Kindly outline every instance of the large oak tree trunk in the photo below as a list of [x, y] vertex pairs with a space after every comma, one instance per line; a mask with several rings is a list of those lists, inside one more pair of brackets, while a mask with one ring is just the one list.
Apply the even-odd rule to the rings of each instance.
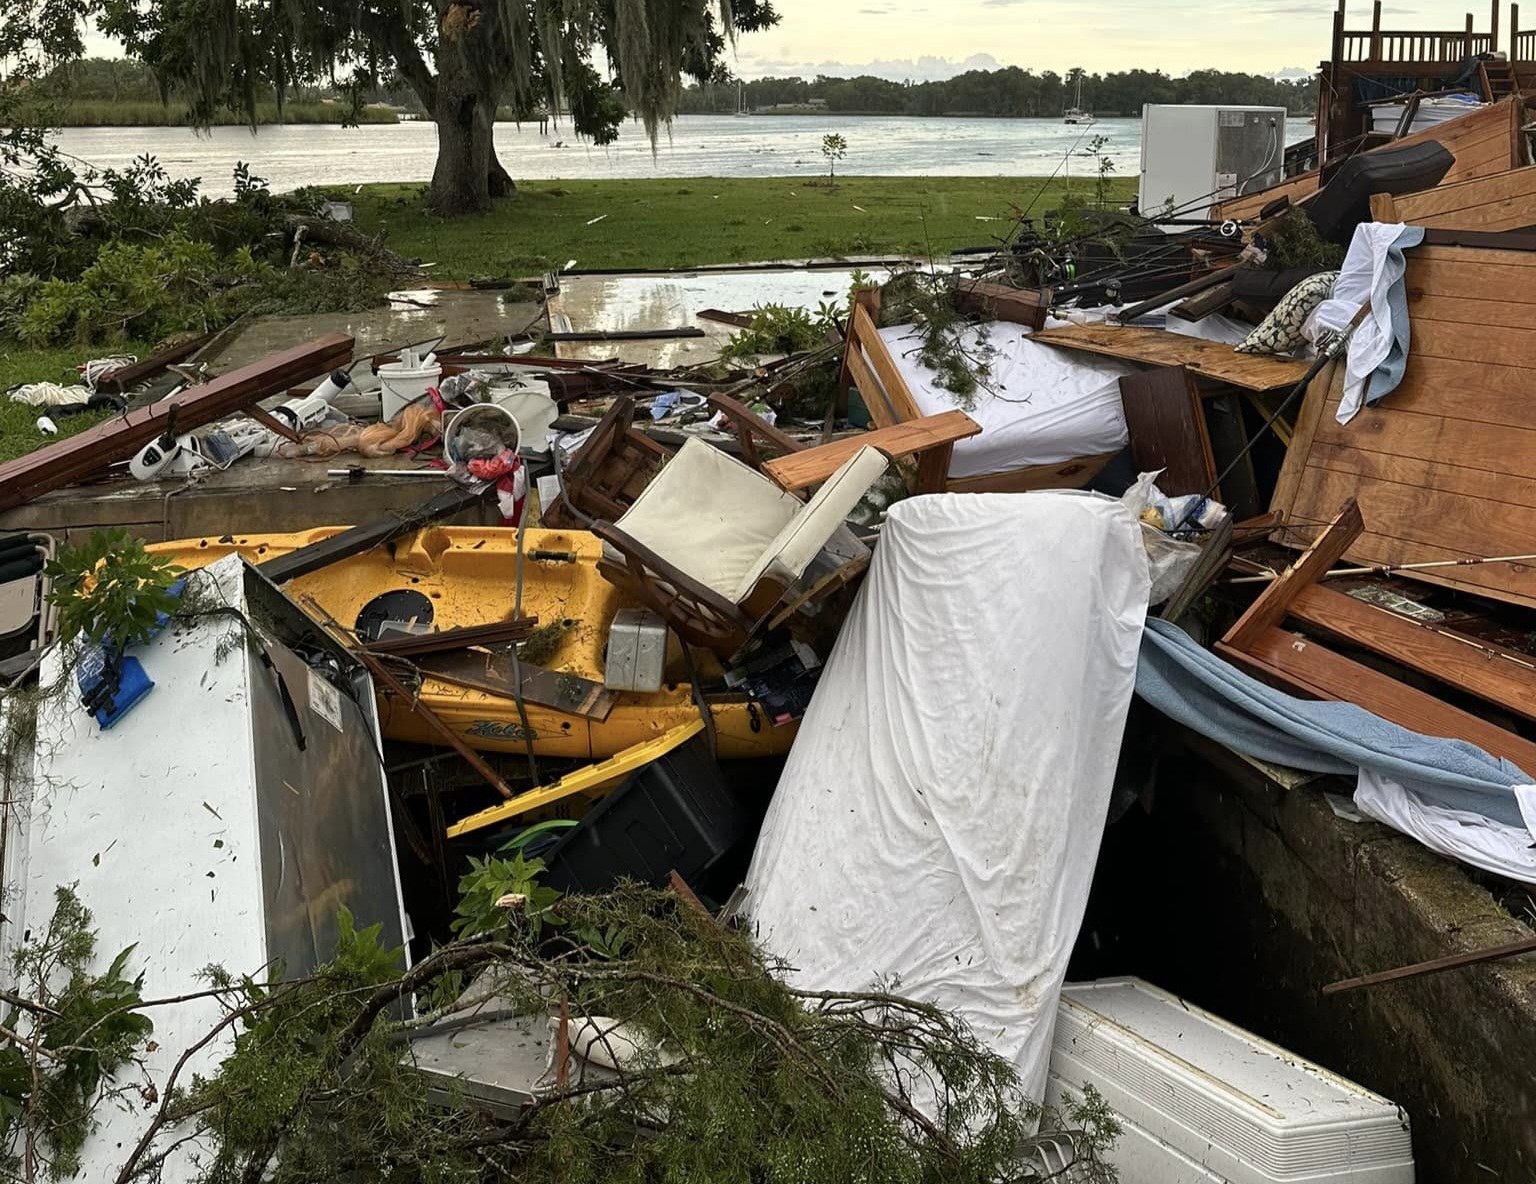
[[437, 126], [439, 145], [429, 203], [435, 213], [451, 216], [488, 211], [494, 198], [508, 196], [515, 190], [512, 179], [495, 155], [493, 136], [498, 91], [486, 87], [466, 65], [461, 51], [440, 54], [433, 118]]

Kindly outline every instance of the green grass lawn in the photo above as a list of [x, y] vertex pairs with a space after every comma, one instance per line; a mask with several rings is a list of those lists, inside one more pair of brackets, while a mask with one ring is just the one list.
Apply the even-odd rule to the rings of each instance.
[[[829, 189], [821, 177], [527, 182], [488, 214], [453, 220], [438, 219], [425, 211], [421, 185], [371, 185], [355, 197], [358, 225], [369, 233], [387, 232], [386, 244], [399, 253], [439, 264], [430, 274], [442, 278], [525, 276], [574, 264], [578, 268], [649, 268], [895, 253], [938, 256], [958, 247], [987, 244], [1009, 233], [1018, 212], [1026, 208], [1038, 219], [1068, 194], [1068, 183], [1034, 178], [847, 177]], [[1134, 179], [1113, 180], [1111, 198], [1122, 202], [1134, 194]], [[1086, 179], [1071, 182], [1072, 191], [1088, 197], [1094, 184]]]
[[[436, 278], [516, 277], [565, 268], [656, 268], [827, 257], [896, 254], [938, 257], [957, 247], [988, 244], [1008, 234], [1023, 209], [1039, 219], [1069, 193], [1068, 183], [1037, 178], [841, 178], [830, 189], [821, 177], [529, 182], [487, 215], [449, 221], [426, 212], [423, 186], [378, 184], [354, 196], [359, 227], [369, 233], [387, 232], [387, 242], [396, 252], [438, 264], [429, 274]], [[22, 381], [75, 382], [75, 365], [106, 352], [150, 353], [149, 343], [77, 349], [26, 350], [0, 342], [0, 392]], [[38, 410], [0, 398], [0, 460], [24, 454], [48, 439], [34, 428]], [[78, 431], [103, 417], [92, 415], [59, 420], [61, 436]], [[1134, 179], [1115, 179], [1111, 199], [1125, 201], [1134, 193]], [[1089, 197], [1094, 183], [1085, 179], [1072, 182], [1071, 191]]]
[[[75, 367], [89, 358], [110, 353], [127, 353], [144, 357], [153, 349], [149, 343], [133, 342], [107, 349], [25, 349], [0, 342], [0, 393], [20, 383], [48, 381], [69, 385], [80, 380]], [[110, 413], [90, 413], [54, 419], [60, 432], [57, 436], [47, 436], [36, 427], [36, 420], [45, 410], [14, 402], [0, 394], [0, 461], [26, 454], [47, 441], [64, 438], [107, 418]]]

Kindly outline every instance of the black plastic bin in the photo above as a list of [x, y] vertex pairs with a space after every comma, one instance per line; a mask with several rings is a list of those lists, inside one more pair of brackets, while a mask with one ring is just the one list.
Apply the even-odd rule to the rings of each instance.
[[730, 786], [700, 736], [635, 773], [597, 805], [547, 856], [544, 883], [564, 893], [600, 893], [611, 889], [622, 877], [660, 887], [675, 869], [690, 886], [699, 889], [711, 870], [750, 834], [758, 818]]

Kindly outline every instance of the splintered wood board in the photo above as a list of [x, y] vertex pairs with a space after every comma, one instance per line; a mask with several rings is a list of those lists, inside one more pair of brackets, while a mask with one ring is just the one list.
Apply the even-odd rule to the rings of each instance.
[[1491, 175], [1440, 186], [1420, 193], [1394, 198], [1396, 220], [1428, 228], [1493, 231], [1514, 230], [1536, 225], [1536, 166], [1526, 166]]
[[1119, 380], [1122, 402], [1129, 433], [1132, 462], [1138, 472], [1162, 471], [1158, 487], [1170, 496], [1207, 493], [1216, 483], [1217, 472], [1200, 394], [1185, 367], [1168, 367], [1127, 375]]
[[[1366, 528], [1346, 557], [1360, 564], [1401, 564], [1536, 553], [1536, 252], [1431, 246], [1410, 252], [1407, 274], [1412, 335], [1405, 377], [1399, 389], [1343, 426], [1334, 417], [1344, 387], [1342, 364], [1320, 373], [1306, 395], [1273, 502], [1291, 525], [1280, 537], [1286, 545], [1305, 547], [1350, 496], [1359, 502]], [[1501, 563], [1401, 573], [1431, 583], [1468, 590], [1516, 604], [1536, 607], [1536, 564]]]
[[1073, 325], [1041, 331], [1033, 336], [1038, 342], [1159, 366], [1185, 366], [1196, 375], [1258, 392], [1293, 386], [1307, 374], [1309, 362], [1263, 355], [1237, 353], [1232, 347], [1163, 330], [1138, 326]]
[[[1441, 186], [1504, 172], [1525, 163], [1519, 157], [1520, 129], [1524, 108], [1520, 99], [1512, 98], [1403, 138], [1381, 147], [1396, 148], [1432, 141], [1439, 142], [1454, 155], [1455, 161], [1441, 182]], [[1271, 188], [1230, 200], [1212, 207], [1210, 215], [1213, 219], [1247, 220], [1257, 217], [1260, 210], [1277, 197], [1288, 196], [1293, 204], [1310, 196], [1319, 189], [1318, 173], [1313, 171], [1289, 179]]]

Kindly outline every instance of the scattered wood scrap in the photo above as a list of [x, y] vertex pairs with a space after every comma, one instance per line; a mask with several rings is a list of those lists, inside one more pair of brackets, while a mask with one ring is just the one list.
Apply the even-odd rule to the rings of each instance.
[[1073, 325], [1041, 331], [1033, 339], [1044, 343], [1156, 366], [1184, 366], [1199, 376], [1258, 392], [1292, 387], [1307, 375], [1308, 361], [1236, 352], [1232, 347], [1163, 330], [1133, 326]]
[[1167, 495], [1206, 494], [1216, 483], [1217, 471], [1200, 392], [1186, 366], [1169, 366], [1124, 376], [1118, 381], [1129, 434], [1132, 463], [1138, 473], [1162, 471], [1157, 484]]
[[863, 447], [875, 447], [893, 459], [919, 455], [918, 492], [942, 492], [947, 484], [949, 466], [955, 442], [980, 434], [981, 427], [963, 411], [955, 410], [856, 435], [821, 446], [796, 452], [765, 463], [761, 469], [781, 487], [792, 492], [808, 489], [827, 480]]
[[1035, 330], [1043, 329], [1049, 310], [1049, 293], [1036, 290], [1024, 290], [996, 283], [977, 281], [968, 281], [960, 284], [955, 293], [956, 307], [963, 313], [1023, 325]]
[[273, 355], [145, 407], [133, 409], [67, 439], [59, 441], [0, 465], [0, 510], [20, 505], [46, 492], [101, 474], [113, 461], [125, 461], [173, 426], [177, 432], [188, 432], [253, 407], [260, 399], [281, 393], [294, 384], [352, 362], [353, 338], [338, 334], [330, 334]]
[[1365, 529], [1360, 508], [1351, 500], [1318, 539], [1279, 579], [1270, 584], [1217, 645], [1215, 652], [1286, 691], [1312, 698], [1352, 702], [1378, 716], [1425, 735], [1465, 740], [1528, 771], [1536, 771], [1536, 745], [1508, 730], [1330, 650], [1316, 640], [1281, 628], [1288, 616], [1301, 616], [1313, 625], [1479, 697], [1529, 716], [1536, 707], [1536, 676], [1527, 663], [1498, 660], [1500, 655], [1430, 631], [1404, 617], [1316, 586], [1319, 578], [1346, 552]]

